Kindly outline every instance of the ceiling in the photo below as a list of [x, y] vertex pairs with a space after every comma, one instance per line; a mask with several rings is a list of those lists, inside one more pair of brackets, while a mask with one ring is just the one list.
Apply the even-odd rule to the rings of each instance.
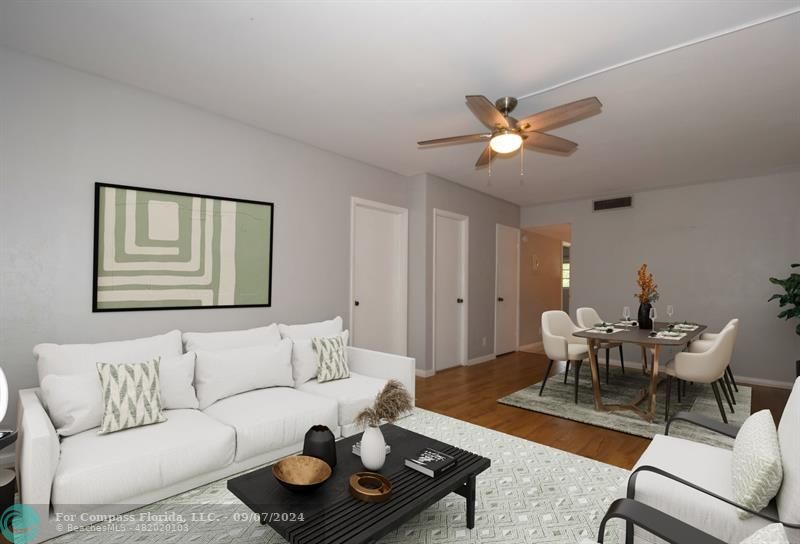
[[[761, 174], [800, 164], [800, 13], [800, 1], [708, 1], [700, 2], [305, 2], [139, 2], [130, 1], [0, 2], [0, 44], [173, 98], [327, 150], [406, 175], [428, 172], [522, 205], [624, 193], [672, 185]], [[484, 129], [464, 105], [465, 94], [526, 96], [514, 112], [518, 118], [562, 103], [595, 95], [605, 104], [602, 114], [552, 132], [580, 144], [570, 158], [527, 151], [522, 183], [519, 156], [495, 160], [490, 181], [487, 169], [474, 169], [482, 143], [422, 150], [416, 140], [479, 132]], [[567, 84], [563, 83], [633, 59], [737, 28], [741, 30]], [[748, 24], [791, 12], [795, 13], [754, 27]]]

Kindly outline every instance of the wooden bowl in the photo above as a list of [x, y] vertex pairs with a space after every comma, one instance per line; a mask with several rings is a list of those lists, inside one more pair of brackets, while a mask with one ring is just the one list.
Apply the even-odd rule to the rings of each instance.
[[358, 472], [350, 476], [349, 483], [350, 494], [355, 498], [364, 502], [373, 503], [378, 503], [386, 501], [391, 498], [392, 490], [392, 486], [389, 480], [381, 474], [369, 472]]
[[332, 471], [331, 467], [324, 461], [315, 457], [300, 455], [285, 458], [272, 466], [273, 475], [285, 488], [298, 492], [305, 492], [313, 490], [319, 487], [330, 478]]

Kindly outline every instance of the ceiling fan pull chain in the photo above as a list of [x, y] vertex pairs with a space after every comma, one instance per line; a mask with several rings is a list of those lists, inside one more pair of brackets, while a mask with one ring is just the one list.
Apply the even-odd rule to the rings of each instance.
[[524, 183], [524, 147], [523, 145], [520, 149], [520, 178], [519, 182], [521, 187]]
[[489, 152], [488, 175], [488, 186], [490, 186], [491, 188], [492, 182], [491, 184], [492, 170], [492, 150], [490, 147]]

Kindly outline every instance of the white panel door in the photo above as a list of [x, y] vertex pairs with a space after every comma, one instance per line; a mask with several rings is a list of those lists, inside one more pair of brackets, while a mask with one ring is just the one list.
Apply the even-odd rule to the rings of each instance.
[[434, 370], [438, 371], [465, 363], [467, 358], [467, 303], [466, 298], [468, 290], [467, 270], [468, 266], [468, 217], [436, 209], [434, 210], [433, 265], [434, 287], [433, 318]]
[[496, 285], [495, 308], [495, 346], [494, 353], [498, 355], [518, 350], [519, 260], [519, 229], [498, 224], [496, 232]]
[[353, 198], [351, 210], [351, 331], [352, 345], [378, 351], [405, 355], [407, 350], [408, 213], [407, 209], [361, 199]]

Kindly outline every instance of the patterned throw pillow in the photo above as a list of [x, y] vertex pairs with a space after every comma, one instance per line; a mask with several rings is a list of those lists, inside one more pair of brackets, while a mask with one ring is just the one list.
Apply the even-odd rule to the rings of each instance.
[[312, 338], [312, 345], [318, 360], [318, 366], [317, 381], [321, 383], [340, 379], [349, 378], [350, 374], [343, 335], [339, 334], [334, 336], [324, 337], [316, 337]]
[[160, 357], [148, 362], [129, 364], [96, 363], [103, 393], [104, 411], [99, 434], [106, 434], [129, 428], [147, 425], [167, 421], [162, 412], [160, 392], [159, 369]]
[[[771, 413], [767, 410], [761, 410], [747, 418], [737, 435], [734, 443], [732, 461], [732, 475], [734, 494], [736, 502], [757, 512], [765, 508], [775, 496], [780, 488], [783, 478], [782, 461], [776, 428]], [[740, 519], [746, 519], [752, 515], [740, 509], [738, 513]]]
[[765, 526], [751, 535], [739, 544], [789, 544], [788, 538], [785, 529], [781, 523], [776, 523]]

